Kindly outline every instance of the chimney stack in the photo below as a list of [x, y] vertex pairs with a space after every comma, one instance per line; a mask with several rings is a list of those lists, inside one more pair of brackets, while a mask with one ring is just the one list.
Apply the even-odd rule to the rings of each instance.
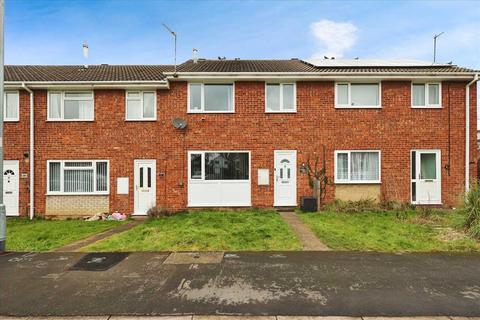
[[84, 67], [87, 68], [88, 68], [87, 59], [88, 61], [89, 49], [88, 45], [85, 41], [82, 46], [83, 50], [83, 55], [85, 60], [85, 64]]
[[198, 49], [194, 48], [192, 50], [192, 55], [193, 63], [196, 63], [194, 64], [198, 63]]

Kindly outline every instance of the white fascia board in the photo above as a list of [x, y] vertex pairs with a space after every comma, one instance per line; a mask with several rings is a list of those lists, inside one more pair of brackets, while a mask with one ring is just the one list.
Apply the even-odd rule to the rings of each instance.
[[137, 89], [139, 88], [152, 89], [156, 88], [163, 89], [169, 89], [169, 81], [108, 81], [110, 82], [102, 81], [70, 81], [62, 82], [28, 81], [23, 82], [15, 81], [6, 81], [4, 84], [6, 89], [7, 88], [11, 89], [16, 88], [22, 89], [22, 83], [33, 89], [48, 89], [52, 88], [59, 89], [78, 89], [111, 88], [133, 88]]
[[382, 80], [430, 80], [435, 79], [436, 81], [449, 80], [470, 80], [475, 73], [347, 73], [333, 72], [331, 73], [177, 73], [175, 76], [171, 75], [166, 75], [169, 81], [185, 80], [190, 81], [217, 80], [221, 81], [234, 80], [276, 80], [280, 79], [292, 81], [312, 80], [324, 80], [347, 81], [364, 79], [381, 81]]

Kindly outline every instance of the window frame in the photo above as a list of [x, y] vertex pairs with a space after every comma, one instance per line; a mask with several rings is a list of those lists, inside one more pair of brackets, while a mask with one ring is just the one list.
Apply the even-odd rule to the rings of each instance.
[[[84, 160], [47, 160], [47, 164], [46, 173], [47, 171], [46, 188], [47, 190], [46, 195], [110, 195], [110, 165], [109, 160], [92, 160], [86, 159]], [[92, 162], [93, 174], [94, 185], [95, 191], [91, 192], [64, 192], [64, 178], [65, 162]], [[98, 162], [107, 162], [107, 179], [106, 177], [107, 185], [107, 191], [97, 191], [97, 171], [96, 166]], [[60, 191], [50, 191], [50, 163], [60, 163]], [[68, 170], [77, 168], [79, 170], [86, 168], [87, 167], [71, 167], [73, 168], [68, 168]]]
[[[252, 178], [251, 173], [252, 166], [251, 161], [251, 151], [241, 150], [194, 150], [187, 152], [188, 159], [188, 181], [191, 182], [214, 183], [222, 182], [235, 183], [250, 183]], [[208, 153], [248, 153], [249, 169], [248, 167], [249, 179], [233, 180], [205, 180], [205, 154]], [[201, 179], [191, 179], [191, 154], [201, 154], [201, 164], [202, 166]]]
[[[125, 121], [131, 121], [135, 122], [136, 121], [157, 121], [157, 94], [156, 90], [125, 90]], [[140, 102], [143, 112], [144, 93], [153, 93], [155, 97], [154, 102], [154, 117], [152, 118], [144, 118], [142, 114], [142, 118], [138, 119], [129, 119], [128, 116], [128, 93], [139, 93], [140, 97]]]
[[[93, 122], [95, 119], [95, 90], [47, 90], [47, 121], [50, 122]], [[65, 111], [64, 113], [65, 101], [65, 93], [91, 93], [92, 106], [93, 110], [92, 114], [92, 118], [86, 119], [65, 119], [64, 117]], [[49, 110], [50, 110], [50, 94], [57, 93], [61, 94], [61, 118], [51, 118]], [[79, 98], [70, 98], [66, 100], [84, 100]]]
[[[438, 109], [442, 108], [442, 82], [422, 82], [412, 81], [411, 84], [411, 108], [416, 109]], [[416, 107], [413, 103], [413, 91], [414, 85], [420, 85], [418, 84], [424, 85], [425, 103], [425, 105], [417, 106]], [[438, 85], [439, 87], [439, 103], [437, 104], [430, 104], [429, 101], [429, 85]]]
[[[381, 184], [381, 170], [382, 172], [381, 163], [381, 150], [334, 150], [334, 183], [337, 184]], [[355, 153], [357, 152], [374, 152], [378, 153], [379, 167], [378, 165], [379, 171], [378, 180], [351, 180], [351, 153]], [[337, 154], [348, 153], [348, 163], [347, 161], [348, 167], [347, 171], [348, 179], [338, 179], [337, 174], [337, 165], [338, 159]]]
[[[210, 113], [214, 114], [221, 113], [235, 113], [235, 82], [187, 82], [187, 113], [196, 114], [203, 114]], [[205, 85], [232, 85], [232, 110], [224, 111], [220, 110], [216, 111], [205, 111]], [[190, 86], [193, 84], [197, 84], [201, 85], [201, 110], [192, 110], [190, 103]]]
[[[265, 82], [265, 89], [264, 93], [265, 101], [265, 112], [268, 113], [296, 113], [297, 111], [297, 97], [296, 82]], [[280, 110], [272, 110], [268, 109], [268, 96], [267, 92], [268, 88], [268, 85], [279, 85], [280, 87]], [[294, 99], [293, 104], [293, 109], [284, 109], [283, 96], [283, 86], [286, 85], [293, 85], [293, 95]]]
[[[334, 103], [336, 109], [382, 109], [382, 81], [363, 81], [353, 82], [343, 81], [335, 82]], [[373, 85], [374, 84], [378, 85], [378, 105], [374, 105], [352, 106], [351, 103], [352, 100], [351, 89], [352, 84], [364, 84], [368, 85], [369, 84]], [[338, 85], [348, 85], [348, 104], [339, 104], [338, 101], [339, 94], [338, 93]]]
[[[4, 117], [3, 121], [6, 122], [18, 122], [20, 117], [20, 94], [18, 90], [5, 90], [4, 93], [4, 98], [3, 113]], [[6, 117], [7, 111], [6, 113], [7, 103], [7, 94], [9, 93], [15, 93], [17, 96], [17, 106], [16, 104], [17, 110], [17, 117], [15, 118], [8, 118]]]

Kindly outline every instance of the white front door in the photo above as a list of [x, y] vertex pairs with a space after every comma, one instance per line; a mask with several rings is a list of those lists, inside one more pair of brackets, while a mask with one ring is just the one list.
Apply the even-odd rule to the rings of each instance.
[[296, 150], [276, 150], [274, 153], [274, 206], [296, 206], [297, 202], [296, 170]]
[[148, 210], [156, 205], [156, 160], [134, 160], [134, 215], [145, 215]]
[[3, 176], [3, 192], [4, 202], [6, 209], [6, 216], [19, 216], [19, 164], [18, 160], [14, 160], [10, 161], [6, 160], [8, 161], [4, 161]]
[[441, 204], [441, 155], [440, 150], [413, 150], [411, 157], [411, 174], [412, 182], [411, 186], [412, 194], [412, 203], [419, 204]]

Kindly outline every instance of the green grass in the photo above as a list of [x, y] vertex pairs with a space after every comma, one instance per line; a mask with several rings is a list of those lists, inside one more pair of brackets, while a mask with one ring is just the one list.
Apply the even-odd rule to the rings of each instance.
[[35, 252], [48, 251], [85, 238], [89, 236], [106, 230], [119, 225], [122, 222], [108, 221], [102, 221], [88, 222], [80, 220], [44, 220], [40, 219], [30, 220], [23, 218], [9, 218], [7, 221], [7, 239], [6, 243], [8, 251], [28, 252], [30, 251]]
[[246, 250], [300, 250], [301, 246], [295, 235], [277, 213], [273, 211], [250, 210], [246, 211], [203, 211], [188, 213], [181, 213], [173, 216], [147, 220], [146, 222], [123, 233], [112, 236], [89, 246], [83, 251], [164, 251], [229, 250], [233, 251]]
[[335, 250], [348, 250], [392, 252], [413, 252], [418, 251], [422, 252], [441, 251], [480, 251], [480, 246], [478, 242], [460, 233], [460, 237], [449, 239], [442, 238], [441, 232], [433, 226], [449, 227], [458, 230], [462, 223], [463, 217], [455, 211], [443, 212], [436, 211], [433, 215], [423, 219], [417, 211], [407, 211], [406, 219], [398, 219], [394, 211], [386, 212], [373, 212], [349, 214], [332, 212], [317, 213], [300, 213], [301, 218], [326, 245]]

